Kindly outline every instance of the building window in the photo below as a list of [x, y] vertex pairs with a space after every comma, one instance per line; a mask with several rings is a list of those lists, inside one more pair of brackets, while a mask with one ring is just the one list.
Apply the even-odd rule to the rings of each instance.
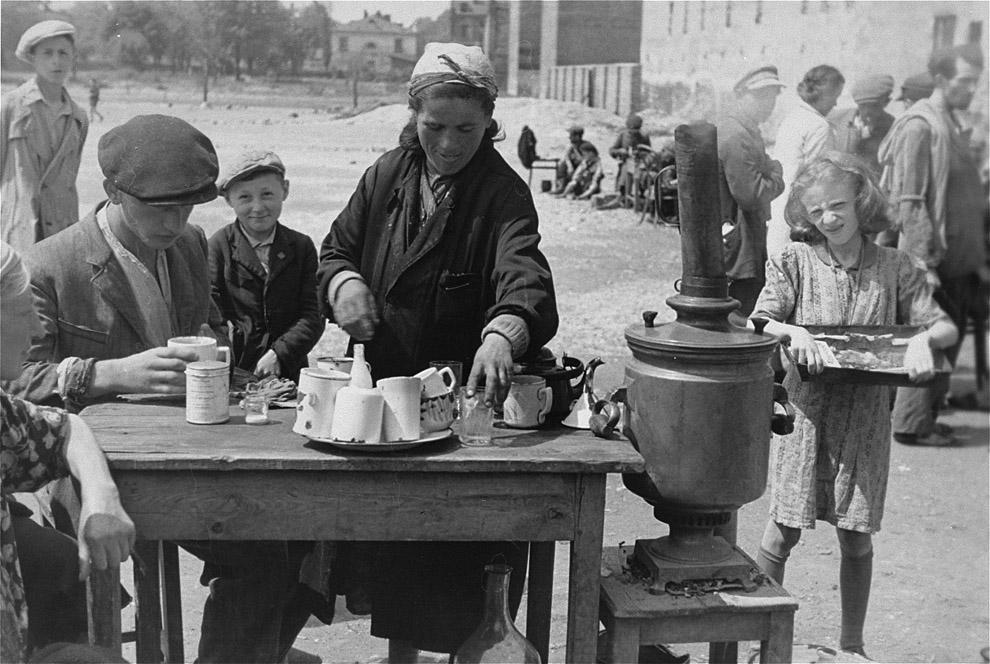
[[668, 6], [669, 10], [668, 31], [668, 35], [672, 35], [674, 19], [674, 15], [675, 3], [671, 1]]
[[808, 6], [808, 0], [801, 0], [801, 14], [807, 14]]
[[967, 42], [974, 44], [978, 44], [981, 42], [983, 33], [983, 21], [973, 21], [969, 23]]
[[404, 49], [403, 40], [400, 38], [396, 38], [394, 41], [394, 53], [403, 53]]
[[340, 52], [347, 52], [349, 47], [348, 42], [348, 37], [340, 36], [338, 42]]
[[762, 20], [763, 10], [763, 4], [762, 0], [758, 0], [756, 4], [756, 11], [754, 21], [756, 24], [760, 24]]
[[824, 13], [828, 13], [830, 8], [829, 5], [828, 0], [822, 0], [821, 5], [821, 12]]
[[938, 49], [947, 48], [953, 46], [955, 33], [956, 19], [956, 15], [943, 15], [935, 17], [933, 32], [933, 49]]
[[705, 27], [706, 4], [705, 0], [702, 0], [700, 4], [699, 21], [699, 27], [700, 31], [704, 31]]
[[684, 5], [684, 10], [682, 30], [683, 35], [688, 33], [689, 8], [689, 6], [686, 2]]
[[731, 22], [732, 4], [733, 0], [727, 0], [725, 7], [725, 27], [731, 27]]
[[378, 45], [374, 42], [366, 42], [364, 46], [365, 50], [376, 50]]

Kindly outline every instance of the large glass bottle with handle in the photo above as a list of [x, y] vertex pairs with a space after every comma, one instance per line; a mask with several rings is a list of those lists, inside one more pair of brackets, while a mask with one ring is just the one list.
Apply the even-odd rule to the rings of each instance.
[[454, 664], [541, 664], [541, 658], [533, 645], [527, 641], [515, 626], [510, 615], [508, 602], [509, 584], [512, 568], [504, 564], [493, 564], [485, 566], [485, 607], [482, 622], [466, 641], [458, 649], [453, 658]]

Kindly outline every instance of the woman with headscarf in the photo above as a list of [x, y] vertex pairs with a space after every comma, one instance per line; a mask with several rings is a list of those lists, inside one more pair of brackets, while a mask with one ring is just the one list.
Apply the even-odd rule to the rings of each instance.
[[[514, 362], [545, 344], [556, 332], [558, 321], [551, 271], [539, 247], [538, 218], [529, 189], [493, 147], [500, 130], [492, 118], [497, 91], [492, 65], [479, 47], [430, 43], [414, 69], [409, 85], [410, 121], [400, 134], [400, 146], [382, 156], [367, 170], [343, 212], [335, 220], [322, 246], [318, 273], [323, 312], [365, 348], [375, 378], [415, 374], [434, 360], [458, 360], [470, 369], [465, 385], [472, 394], [484, 382], [484, 398], [490, 405], [505, 400]], [[483, 566], [498, 557], [514, 568], [510, 593], [513, 612], [521, 599], [528, 545], [524, 542], [406, 542], [382, 544], [372, 578], [372, 635], [389, 639], [390, 662], [415, 661], [417, 649], [453, 653], [483, 617]]]
[[803, 168], [827, 151], [835, 149], [835, 139], [833, 129], [826, 117], [835, 106], [843, 90], [845, 80], [840, 71], [830, 65], [819, 65], [807, 71], [797, 88], [800, 100], [795, 108], [782, 120], [777, 132], [773, 156], [780, 162], [785, 189], [771, 204], [771, 218], [767, 225], [767, 254], [774, 257], [791, 240], [789, 227], [785, 220], [784, 210], [792, 181]]

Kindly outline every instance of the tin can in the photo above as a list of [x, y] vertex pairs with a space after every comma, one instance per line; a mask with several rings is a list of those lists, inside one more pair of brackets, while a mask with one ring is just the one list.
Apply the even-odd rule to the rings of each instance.
[[229, 367], [226, 363], [218, 361], [196, 361], [188, 364], [186, 368], [186, 421], [195, 424], [215, 424], [229, 421]]

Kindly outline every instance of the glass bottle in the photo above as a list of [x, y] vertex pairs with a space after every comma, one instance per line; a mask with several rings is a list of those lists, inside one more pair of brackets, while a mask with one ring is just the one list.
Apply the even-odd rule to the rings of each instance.
[[364, 344], [355, 344], [353, 348], [353, 363], [351, 369], [349, 386], [369, 389], [375, 387], [370, 372], [370, 368], [365, 359], [364, 348]]
[[471, 635], [458, 649], [453, 658], [454, 664], [479, 664], [483, 663], [520, 664], [541, 664], [541, 658], [533, 645], [527, 641], [515, 626], [510, 615], [508, 602], [509, 584], [512, 568], [503, 564], [494, 564], [485, 566], [485, 602], [484, 615], [481, 623]]

